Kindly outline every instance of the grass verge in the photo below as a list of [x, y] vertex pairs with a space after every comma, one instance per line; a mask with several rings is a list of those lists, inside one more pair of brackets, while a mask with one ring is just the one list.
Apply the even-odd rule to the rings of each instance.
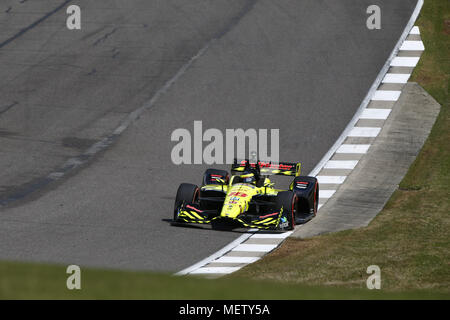
[[450, 238], [448, 233], [450, 229], [450, 117], [448, 96], [450, 67], [449, 42], [450, 28], [449, 0], [426, 0], [417, 23], [426, 49], [410, 81], [416, 81], [430, 93], [442, 106], [439, 116], [426, 143], [397, 190], [380, 214], [365, 228], [340, 232], [307, 239], [289, 239], [277, 250], [260, 261], [247, 267], [232, 275], [231, 278], [244, 278], [268, 279], [291, 283], [322, 285], [330, 287], [361, 288], [366, 287], [367, 274], [365, 269], [370, 265], [378, 265], [381, 270], [383, 292], [390, 292], [421, 289], [450, 294]]
[[336, 288], [307, 287], [294, 284], [285, 284], [268, 281], [259, 281], [228, 279], [220, 279], [212, 280], [190, 277], [178, 277], [173, 275], [144, 272], [131, 272], [107, 270], [100, 270], [83, 268], [81, 272], [81, 290], [68, 290], [66, 286], [68, 276], [65, 266], [7, 262], [0, 262], [0, 299], [159, 299], [163, 300], [180, 299], [229, 299], [236, 300], [249, 299], [253, 300], [270, 299], [420, 299], [431, 299], [442, 298], [442, 295], [420, 291], [404, 293], [393, 293], [386, 296], [379, 293], [367, 290], [356, 290]]

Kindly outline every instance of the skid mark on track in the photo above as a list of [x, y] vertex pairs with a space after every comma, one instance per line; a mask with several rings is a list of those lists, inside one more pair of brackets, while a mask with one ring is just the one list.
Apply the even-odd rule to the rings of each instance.
[[93, 44], [93, 46], [96, 46], [101, 43], [105, 41], [119, 29], [117, 28], [113, 28], [113, 30], [105, 34], [100, 38], [96, 40]]
[[54, 9], [46, 14], [42, 17], [28, 26], [22, 29], [17, 33], [4, 41], [0, 43], [0, 49], [1, 49], [9, 44], [23, 35], [27, 32], [34, 28], [41, 23], [46, 20], [54, 14], [60, 10], [73, 0], [65, 0], [64, 2]]
[[17, 103], [19, 102], [15, 101], [9, 105], [5, 106], [1, 108], [0, 109], [0, 114], [7, 112], [9, 110], [15, 106], [19, 104]]

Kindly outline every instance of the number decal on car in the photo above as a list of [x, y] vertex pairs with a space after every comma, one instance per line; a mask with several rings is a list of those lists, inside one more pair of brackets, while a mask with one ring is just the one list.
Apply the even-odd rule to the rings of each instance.
[[246, 193], [238, 192], [233, 192], [229, 194], [229, 196], [244, 197], [242, 198], [247, 197], [247, 194]]

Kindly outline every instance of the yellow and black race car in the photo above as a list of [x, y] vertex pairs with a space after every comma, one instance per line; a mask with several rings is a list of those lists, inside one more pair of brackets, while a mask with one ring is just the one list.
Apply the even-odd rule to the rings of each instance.
[[[276, 230], [292, 230], [296, 224], [301, 224], [307, 222], [315, 216], [318, 210], [319, 186], [316, 177], [300, 176], [301, 164], [284, 162], [275, 164], [268, 162], [256, 161], [252, 163], [248, 160], [239, 161], [235, 159], [231, 169], [231, 177], [226, 170], [209, 169], [204, 173], [202, 187], [193, 184], [183, 183], [179, 186], [175, 200], [173, 224], [187, 223], [206, 224], [211, 224], [213, 228], [228, 228], [243, 227]], [[269, 179], [269, 175], [295, 176], [288, 190], [275, 189], [274, 184]]]

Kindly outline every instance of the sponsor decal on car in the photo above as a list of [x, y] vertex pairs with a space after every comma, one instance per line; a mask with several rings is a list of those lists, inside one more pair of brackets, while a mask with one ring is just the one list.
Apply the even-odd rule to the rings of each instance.
[[287, 218], [283, 216], [282, 218], [281, 216], [279, 227], [282, 228], [288, 227], [288, 223]]
[[301, 189], [305, 189], [307, 188], [309, 183], [307, 182], [296, 182], [296, 188]]

